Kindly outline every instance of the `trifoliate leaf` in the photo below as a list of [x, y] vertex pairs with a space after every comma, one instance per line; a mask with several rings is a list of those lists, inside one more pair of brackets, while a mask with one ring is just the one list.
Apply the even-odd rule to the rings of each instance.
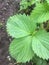
[[31, 41], [32, 40], [31, 36], [27, 36], [29, 37], [21, 38], [22, 39], [18, 38], [20, 39], [14, 39], [11, 43], [9, 49], [11, 56], [16, 59], [17, 62], [23, 62], [24, 63], [31, 60], [33, 58], [34, 54], [33, 50], [32, 52]]
[[32, 48], [34, 52], [35, 53], [37, 53], [35, 54], [41, 58], [45, 59], [49, 59], [49, 33], [45, 31], [40, 31], [42, 30], [38, 31], [36, 35], [32, 38]]
[[30, 35], [30, 33], [34, 31], [36, 28], [36, 27], [35, 23], [31, 20], [29, 16], [26, 16], [24, 13], [23, 15], [19, 14], [20, 15], [15, 15], [9, 18], [7, 22], [7, 30], [9, 34], [13, 37], [18, 38]]
[[32, 19], [38, 23], [42, 23], [47, 21], [48, 19], [49, 21], [49, 5], [46, 3], [41, 3], [37, 5], [32, 12], [30, 16], [31, 16]]

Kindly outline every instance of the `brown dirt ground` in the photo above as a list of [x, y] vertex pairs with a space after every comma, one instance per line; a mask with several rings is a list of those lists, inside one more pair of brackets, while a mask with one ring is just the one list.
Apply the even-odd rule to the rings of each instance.
[[[0, 0], [0, 23], [2, 26], [0, 28], [0, 65], [15, 65], [14, 62], [13, 58], [12, 61], [10, 57], [8, 51], [9, 44], [11, 40], [11, 37], [9, 37], [6, 31], [6, 25], [5, 25], [8, 18], [10, 16], [14, 15], [16, 12], [17, 14], [17, 12], [19, 8], [19, 1], [21, 0], [16, 1], [18, 0]], [[10, 58], [10, 60], [8, 59]]]

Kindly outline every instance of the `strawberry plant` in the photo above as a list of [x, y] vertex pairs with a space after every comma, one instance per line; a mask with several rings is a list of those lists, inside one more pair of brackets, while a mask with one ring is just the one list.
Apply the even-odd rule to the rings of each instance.
[[[36, 65], [46, 65], [47, 64], [45, 60], [48, 60], [49, 58], [49, 32], [46, 31], [43, 26], [43, 22], [45, 22], [49, 20], [49, 0], [43, 0], [45, 1], [39, 0], [41, 1], [37, 0], [30, 0], [32, 1], [28, 0], [30, 1], [26, 0], [22, 0], [21, 3], [25, 3], [21, 5], [25, 6], [24, 7], [24, 8], [28, 8], [26, 7], [33, 5], [33, 1], [35, 5], [36, 3], [36, 5], [32, 11], [30, 15], [26, 15], [25, 13], [23, 14], [17, 14], [13, 16], [12, 16], [8, 19], [7, 23], [6, 27], [7, 25], [7, 29], [8, 35], [9, 33], [11, 37], [12, 36], [14, 38], [9, 47], [9, 52], [14, 59], [18, 62], [20, 62], [24, 63], [28, 62], [33, 59], [34, 61], [33, 57], [34, 59], [35, 55], [39, 57], [39, 59], [37, 58], [38, 59], [36, 63]], [[27, 6], [24, 5], [26, 3]], [[19, 8], [21, 9], [21, 7]], [[23, 6], [22, 8], [23, 10]]]

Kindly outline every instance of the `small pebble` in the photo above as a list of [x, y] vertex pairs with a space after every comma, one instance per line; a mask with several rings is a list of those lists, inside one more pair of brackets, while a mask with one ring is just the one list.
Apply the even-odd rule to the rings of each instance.
[[7, 58], [10, 62], [11, 60], [10, 56], [7, 56]]

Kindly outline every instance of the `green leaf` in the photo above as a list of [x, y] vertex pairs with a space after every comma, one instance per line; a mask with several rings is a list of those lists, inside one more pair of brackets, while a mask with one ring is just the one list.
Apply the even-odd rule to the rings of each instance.
[[6, 27], [7, 25], [7, 31], [12, 37], [17, 38], [18, 38], [30, 35], [30, 33], [34, 31], [36, 28], [36, 27], [35, 23], [31, 20], [29, 16], [26, 16], [24, 13], [23, 15], [19, 14], [20, 15], [15, 15], [11, 17], [8, 19], [7, 23]]
[[35, 54], [41, 58], [45, 59], [49, 59], [49, 33], [45, 31], [41, 30], [39, 31], [38, 31], [34, 37], [32, 39], [32, 48], [34, 52], [35, 53], [37, 53]]
[[31, 42], [32, 39], [31, 36], [29, 36], [27, 37], [19, 39], [21, 38], [18, 39], [14, 39], [11, 43], [9, 49], [11, 56], [16, 59], [17, 62], [23, 62], [24, 63], [28, 61], [29, 62], [32, 58], [34, 56], [34, 52], [32, 51]]
[[40, 0], [28, 0], [30, 1], [26, 0], [21, 0], [20, 5], [20, 10], [25, 9], [29, 6], [30, 6], [35, 3], [38, 2], [40, 2]]
[[33, 59], [33, 62], [37, 65], [47, 65], [47, 61], [42, 59], [43, 58], [39, 58], [36, 54]]
[[28, 3], [31, 3], [26, 0], [22, 0], [20, 3], [20, 10], [25, 9], [31, 4]]
[[49, 0], [45, 0], [47, 1], [48, 4], [49, 2]]
[[48, 19], [49, 21], [49, 5], [46, 3], [39, 3], [41, 4], [37, 4], [37, 5], [32, 12], [30, 16], [32, 19], [38, 23], [42, 23], [47, 21]]
[[40, 59], [38, 59], [36, 65], [47, 65], [47, 61]]

